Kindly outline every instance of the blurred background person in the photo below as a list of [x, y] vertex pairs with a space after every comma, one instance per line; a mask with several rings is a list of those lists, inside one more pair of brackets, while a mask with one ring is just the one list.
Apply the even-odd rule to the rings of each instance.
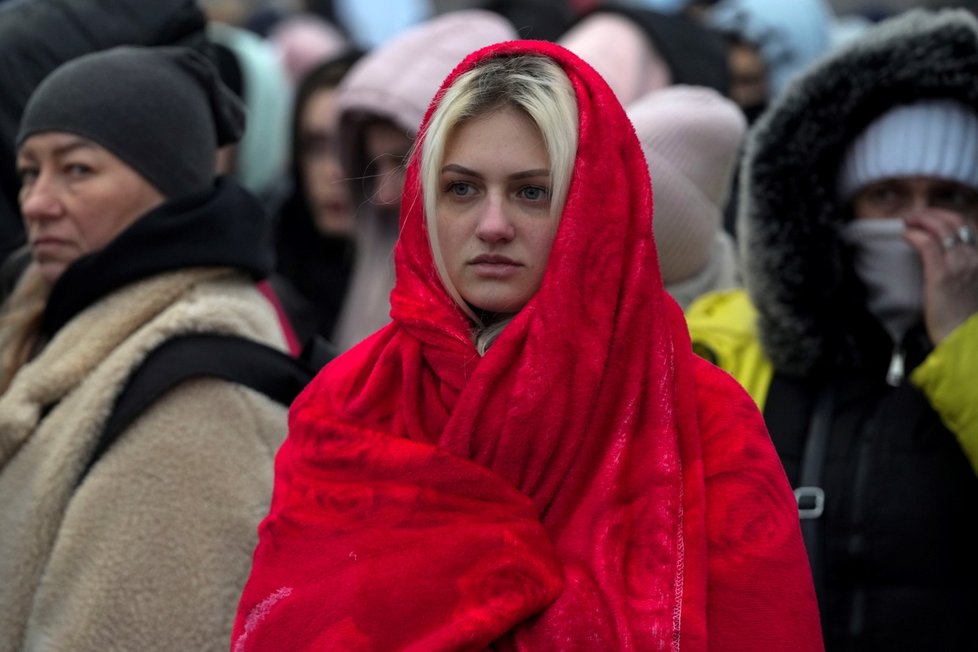
[[652, 92], [628, 107], [628, 115], [634, 126], [646, 157], [655, 190], [653, 225], [658, 245], [659, 261], [665, 288], [684, 310], [699, 296], [711, 291], [739, 286], [739, 267], [732, 237], [723, 229], [722, 216], [727, 203], [732, 179], [746, 133], [746, 120], [736, 104], [709, 88], [678, 85]]
[[779, 95], [792, 78], [829, 50], [831, 46], [834, 12], [826, 0], [719, 0], [708, 6], [704, 14], [706, 24], [729, 38], [730, 97], [743, 109], [751, 123], [755, 120], [771, 100]]
[[516, 34], [511, 24], [497, 14], [482, 10], [462, 10], [438, 16], [404, 32], [362, 58], [349, 72], [340, 87], [339, 102], [340, 119], [339, 136], [340, 155], [344, 173], [350, 180], [355, 217], [354, 221], [355, 259], [349, 287], [338, 320], [333, 340], [340, 350], [345, 350], [391, 320], [389, 296], [394, 284], [393, 248], [398, 236], [398, 222], [406, 159], [411, 150], [419, 124], [442, 80], [464, 55], [482, 46], [515, 38]]
[[352, 185], [344, 176], [339, 156], [338, 109], [338, 85], [361, 54], [355, 51], [321, 63], [301, 80], [296, 93], [292, 122], [291, 189], [277, 216], [275, 225], [276, 273], [271, 282], [304, 349], [317, 335], [328, 341], [332, 339], [339, 311], [345, 297], [355, 254], [354, 231], [354, 206], [351, 196]]

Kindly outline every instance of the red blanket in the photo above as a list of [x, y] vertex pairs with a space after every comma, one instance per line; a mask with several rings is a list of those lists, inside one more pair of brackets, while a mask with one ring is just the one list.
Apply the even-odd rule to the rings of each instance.
[[558, 60], [574, 83], [580, 113], [580, 144], [569, 194], [542, 287], [481, 359], [469, 339], [470, 324], [439, 283], [425, 232], [416, 163], [409, 168], [396, 253], [397, 284], [392, 296], [393, 323], [330, 364], [292, 405], [289, 437], [277, 457], [275, 491], [234, 628], [233, 650], [443, 650], [476, 649], [569, 650], [821, 650], [817, 611], [791, 493], [755, 406], [726, 375], [692, 356], [682, 314], [662, 289], [650, 222], [652, 199], [643, 154], [622, 109], [607, 86], [591, 68], [560, 47], [540, 42], [515, 42], [487, 48], [467, 58], [445, 83], [483, 57], [518, 51], [540, 52]]

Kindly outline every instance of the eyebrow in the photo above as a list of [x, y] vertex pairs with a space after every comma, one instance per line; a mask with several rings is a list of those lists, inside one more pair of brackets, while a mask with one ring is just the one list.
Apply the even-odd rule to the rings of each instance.
[[53, 152], [57, 157], [69, 153], [78, 149], [93, 149], [96, 147], [90, 142], [83, 139], [78, 139], [54, 148]]
[[[550, 176], [550, 170], [541, 168], [522, 171], [509, 175], [509, 179], [515, 180], [545, 176]], [[475, 171], [458, 164], [448, 164], [442, 167], [441, 173], [453, 172], [482, 179], [483, 175]]]

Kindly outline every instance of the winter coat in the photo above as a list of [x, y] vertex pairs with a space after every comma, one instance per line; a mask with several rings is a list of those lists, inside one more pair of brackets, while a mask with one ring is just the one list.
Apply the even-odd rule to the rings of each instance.
[[[603, 78], [565, 48], [539, 41], [518, 41], [488, 47], [465, 58], [442, 88], [486, 57], [529, 52], [551, 57], [565, 70], [574, 88], [581, 126], [573, 175], [541, 287], [481, 357], [471, 341], [472, 324], [445, 290], [435, 270], [425, 222], [418, 157], [409, 164], [396, 257], [397, 283], [392, 295], [392, 322], [329, 364], [292, 405], [289, 437], [276, 459], [276, 488], [235, 624], [235, 649], [518, 650], [821, 650], [817, 611], [790, 491], [755, 406], [731, 378], [692, 355], [681, 311], [663, 289], [651, 228], [652, 198], [643, 152], [623, 110]], [[606, 261], [601, 274], [594, 274], [594, 260]]]
[[205, 48], [205, 17], [195, 0], [156, 0], [152, 2], [133, 2], [129, 0], [33, 0], [0, 4], [0, 77], [3, 81], [3, 91], [0, 95], [0, 261], [23, 241], [23, 231], [16, 200], [19, 185], [14, 168], [15, 154], [15, 138], [24, 106], [37, 84], [59, 65], [77, 56], [123, 44], [155, 45], [176, 44]]
[[866, 307], [865, 289], [853, 270], [852, 253], [838, 234], [849, 212], [836, 198], [836, 174], [847, 144], [871, 121], [892, 105], [928, 97], [948, 97], [978, 106], [978, 22], [964, 10], [931, 13], [916, 10], [882, 25], [801, 76], [759, 122], [751, 136], [743, 168], [739, 223], [749, 299], [740, 291], [701, 299], [687, 315], [695, 349], [736, 375], [759, 403], [790, 480], [798, 487], [817, 397], [834, 393], [821, 484], [826, 502], [810, 552], [824, 559], [814, 579], [824, 586], [821, 603], [827, 650], [970, 650], [978, 647], [972, 616], [978, 608], [978, 524], [970, 510], [978, 494], [978, 386], [972, 381], [978, 358], [978, 316], [972, 317], [934, 348], [921, 323], [895, 344]]
[[0, 642], [2, 652], [25, 650], [227, 650], [236, 599], [246, 578], [255, 541], [255, 530], [270, 498], [273, 456], [285, 433], [285, 409], [262, 394], [222, 380], [200, 377], [176, 386], [142, 413], [85, 474], [94, 446], [128, 377], [153, 348], [183, 333], [230, 333], [280, 348], [284, 345], [275, 313], [255, 288], [254, 277], [270, 268], [271, 257], [260, 244], [263, 227], [254, 211], [257, 201], [224, 182], [213, 195], [171, 202], [145, 215], [100, 252], [77, 260], [56, 283], [45, 314], [46, 347], [18, 372], [0, 400]]

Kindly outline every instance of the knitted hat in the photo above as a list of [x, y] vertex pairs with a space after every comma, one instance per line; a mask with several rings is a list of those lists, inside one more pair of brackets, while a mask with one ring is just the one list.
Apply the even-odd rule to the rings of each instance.
[[883, 179], [905, 176], [925, 176], [953, 180], [978, 190], [978, 117], [973, 110], [956, 101], [943, 99], [922, 101], [892, 108], [874, 121], [851, 143], [840, 167], [838, 186], [841, 198], [848, 199], [864, 186]]
[[244, 125], [244, 114], [238, 99], [220, 83], [217, 73], [211, 62], [194, 50], [182, 47], [154, 48], [123, 46], [78, 57], [60, 66], [43, 80], [34, 91], [25, 108], [16, 140], [18, 147], [30, 136], [44, 132], [67, 132], [86, 138], [104, 147], [134, 169], [168, 198], [207, 188], [214, 180], [217, 147], [238, 140]]
[[645, 30], [631, 18], [621, 13], [598, 11], [585, 17], [560, 38], [559, 43], [576, 54], [592, 66], [607, 82], [620, 102], [626, 106], [652, 91], [663, 88], [673, 83], [672, 74], [667, 63], [651, 41]]
[[677, 85], [651, 93], [629, 107], [628, 111], [647, 159], [653, 188], [654, 216], [653, 220], [663, 280], [666, 285], [688, 279], [701, 272], [716, 254], [717, 235], [722, 229], [722, 214], [729, 196], [731, 180], [746, 131], [746, 119], [736, 105], [713, 90], [701, 87]]
[[300, 13], [285, 19], [273, 27], [268, 37], [269, 42], [279, 54], [284, 68], [294, 87], [308, 72], [321, 63], [339, 57], [351, 47], [346, 38], [333, 24], [315, 14], [309, 13]]

